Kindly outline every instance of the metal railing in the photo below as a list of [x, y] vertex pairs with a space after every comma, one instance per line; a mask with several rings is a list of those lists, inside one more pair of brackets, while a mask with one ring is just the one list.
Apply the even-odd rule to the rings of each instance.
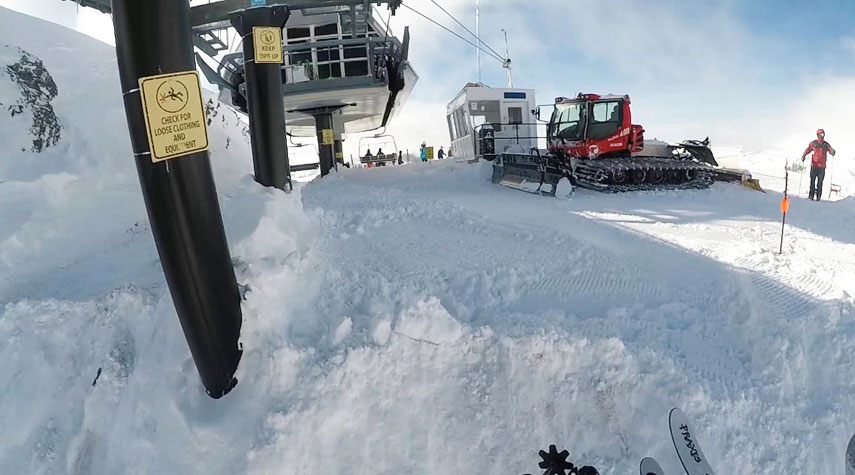
[[477, 126], [473, 129], [474, 150], [476, 156], [496, 156], [510, 146], [517, 145], [525, 149], [526, 154], [532, 148], [537, 148], [542, 141], [546, 142], [548, 138], [544, 135], [528, 135], [520, 131], [521, 127], [527, 130], [533, 129], [536, 131], [538, 126], [542, 126], [542, 123], [488, 123]]
[[282, 67], [289, 71], [285, 76], [293, 82], [302, 82], [316, 80], [370, 76], [377, 80], [387, 81], [388, 77], [387, 67], [390, 62], [395, 66], [401, 62], [401, 45], [395, 37], [390, 36], [386, 39], [375, 37], [353, 39], [331, 40], [286, 45], [284, 49], [289, 64]]

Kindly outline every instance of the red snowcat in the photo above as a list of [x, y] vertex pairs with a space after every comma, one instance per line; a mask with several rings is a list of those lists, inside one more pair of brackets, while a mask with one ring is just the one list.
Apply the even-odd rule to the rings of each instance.
[[751, 178], [745, 171], [720, 169], [709, 147], [709, 138], [702, 141], [692, 140], [673, 145], [657, 141], [645, 143], [644, 130], [641, 125], [631, 124], [630, 96], [580, 94], [574, 98], [559, 97], [555, 101], [554, 110], [547, 127], [548, 150], [531, 149], [528, 154], [504, 153], [494, 155], [493, 181], [529, 192], [554, 195], [557, 184], [564, 177], [574, 185], [597, 190], [613, 192], [652, 189], [706, 188], [716, 179], [731, 181], [744, 181]]

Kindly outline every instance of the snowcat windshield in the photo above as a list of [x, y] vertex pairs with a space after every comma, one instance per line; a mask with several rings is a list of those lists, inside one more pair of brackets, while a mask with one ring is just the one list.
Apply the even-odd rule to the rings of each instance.
[[552, 138], [558, 138], [566, 140], [576, 140], [581, 139], [584, 131], [581, 120], [581, 114], [584, 107], [584, 103], [569, 103], [567, 104], [557, 104], [553, 115]]

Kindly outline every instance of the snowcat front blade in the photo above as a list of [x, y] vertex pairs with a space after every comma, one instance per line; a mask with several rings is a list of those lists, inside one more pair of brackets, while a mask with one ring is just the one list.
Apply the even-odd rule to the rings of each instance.
[[557, 184], [561, 177], [552, 169], [546, 166], [537, 155], [515, 154], [501, 154], [493, 161], [493, 182], [510, 188], [530, 193], [551, 196], [555, 196]]
[[555, 187], [544, 183], [531, 181], [522, 176], [510, 174], [505, 174], [497, 183], [506, 187], [530, 193], [551, 196], [555, 196]]
[[750, 178], [740, 182], [742, 185], [752, 189], [758, 191], [765, 193], [765, 192], [760, 185], [759, 180], [754, 178]]

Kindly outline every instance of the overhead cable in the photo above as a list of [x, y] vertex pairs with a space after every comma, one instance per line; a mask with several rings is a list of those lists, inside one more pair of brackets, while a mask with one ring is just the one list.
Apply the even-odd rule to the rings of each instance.
[[470, 30], [454, 16], [444, 8], [435, 0], [430, 1], [435, 5], [447, 15], [455, 22], [459, 25], [467, 32], [475, 38], [483, 45], [497, 56], [501, 58], [502, 56], [491, 47], [487, 44], [477, 35]]
[[497, 55], [493, 52], [483, 49], [476, 44], [460, 35], [424, 14], [414, 9], [406, 4], [400, 4], [404, 7], [439, 27], [470, 45], [480, 50], [489, 56], [504, 64], [504, 60], [501, 56]]

